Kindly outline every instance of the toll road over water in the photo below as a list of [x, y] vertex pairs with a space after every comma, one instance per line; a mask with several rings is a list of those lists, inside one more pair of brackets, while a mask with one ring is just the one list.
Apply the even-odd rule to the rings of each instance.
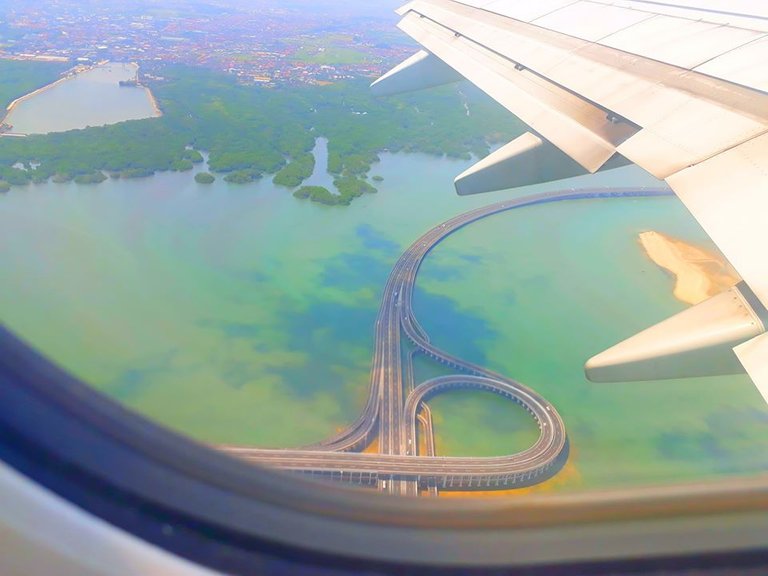
[[[568, 442], [565, 424], [554, 406], [538, 393], [515, 380], [447, 353], [431, 344], [429, 336], [416, 318], [413, 309], [413, 291], [418, 271], [426, 255], [447, 236], [476, 221], [501, 212], [552, 202], [598, 198], [621, 198], [670, 195], [668, 189], [574, 189], [537, 194], [510, 200], [475, 209], [450, 219], [426, 232], [401, 255], [388, 278], [375, 326], [375, 343], [368, 398], [361, 414], [351, 425], [330, 438], [300, 449], [266, 449], [227, 445], [220, 448], [235, 456], [274, 467], [342, 481], [376, 486], [389, 493], [415, 496], [424, 491], [433, 495], [439, 490], [506, 489], [534, 484], [549, 478], [559, 470], [567, 459]], [[515, 454], [497, 457], [442, 457], [435, 454], [431, 415], [425, 401], [432, 396], [457, 389], [474, 389], [494, 392], [522, 406], [538, 424], [539, 437], [531, 447]], [[415, 385], [413, 381], [413, 353], [403, 355], [404, 339], [419, 353], [454, 370], [456, 374], [437, 377]], [[378, 454], [360, 452], [378, 439]], [[422, 437], [426, 448], [424, 455], [418, 452]]]

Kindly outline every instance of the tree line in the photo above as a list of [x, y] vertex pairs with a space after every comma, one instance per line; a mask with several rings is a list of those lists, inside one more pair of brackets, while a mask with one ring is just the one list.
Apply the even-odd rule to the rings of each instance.
[[[360, 195], [376, 189], [364, 179], [382, 151], [415, 152], [466, 158], [472, 154], [484, 157], [492, 143], [507, 140], [522, 132], [521, 124], [497, 104], [470, 85], [454, 86], [393, 98], [373, 98], [366, 79], [351, 80], [328, 86], [288, 85], [275, 88], [241, 85], [227, 75], [203, 69], [172, 65], [153, 68], [152, 72], [166, 79], [150, 85], [163, 111], [162, 117], [24, 138], [0, 138], [0, 180], [14, 186], [54, 178], [58, 181], [77, 179], [98, 180], [97, 172], [120, 178], [144, 177], [158, 171], [187, 171], [203, 159], [199, 151], [209, 152], [208, 168], [233, 183], [246, 183], [272, 173], [275, 184], [296, 189], [313, 173], [315, 160], [311, 153], [317, 136], [328, 138], [328, 171], [335, 176], [336, 193], [311, 190], [305, 197], [329, 204], [347, 204]], [[15, 85], [21, 91], [23, 82]]]

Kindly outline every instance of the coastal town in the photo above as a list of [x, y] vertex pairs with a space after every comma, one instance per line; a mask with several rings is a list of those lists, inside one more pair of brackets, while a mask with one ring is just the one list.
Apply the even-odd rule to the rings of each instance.
[[65, 62], [85, 66], [104, 60], [141, 63], [143, 72], [151, 74], [153, 63], [201, 66], [233, 74], [241, 83], [269, 85], [292, 83], [322, 84], [357, 77], [376, 77], [414, 51], [414, 45], [392, 27], [397, 17], [392, 11], [398, 3], [381, 2], [379, 6], [352, 8], [331, 2], [314, 2], [312, 9], [287, 2], [248, 2], [220, 7], [215, 1], [192, 3], [158, 3], [145, 0], [131, 4], [130, 9], [115, 9], [114, 2], [64, 3], [13, 3], [0, 16], [0, 58]]

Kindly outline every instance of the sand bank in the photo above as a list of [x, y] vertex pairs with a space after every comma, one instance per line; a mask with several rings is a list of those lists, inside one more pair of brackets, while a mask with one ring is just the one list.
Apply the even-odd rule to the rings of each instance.
[[153, 93], [147, 86], [143, 86], [154, 112], [155, 117], [162, 117], [163, 113]]
[[655, 231], [640, 233], [639, 239], [644, 251], [652, 261], [672, 274], [676, 280], [674, 290], [675, 297], [689, 304], [696, 304], [721, 292], [740, 281], [739, 275], [721, 254], [715, 251], [705, 249]]
[[[149, 87], [144, 84], [138, 85], [143, 88], [154, 111], [155, 117], [161, 117], [163, 113], [155, 96]], [[131, 62], [130, 65], [135, 68], [135, 72], [138, 78], [138, 72], [140, 68], [139, 64], [136, 62]]]

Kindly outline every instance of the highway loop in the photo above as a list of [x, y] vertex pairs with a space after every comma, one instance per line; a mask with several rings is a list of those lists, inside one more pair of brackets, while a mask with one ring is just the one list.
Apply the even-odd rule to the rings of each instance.
[[[368, 398], [362, 414], [348, 427], [332, 437], [302, 449], [272, 450], [225, 445], [220, 448], [241, 458], [279, 468], [349, 482], [375, 485], [386, 492], [416, 496], [423, 490], [473, 490], [506, 489], [534, 484], [549, 478], [561, 468], [567, 458], [568, 442], [564, 423], [554, 406], [535, 391], [512, 379], [447, 353], [432, 345], [428, 335], [416, 318], [412, 306], [413, 290], [419, 268], [431, 249], [452, 233], [480, 219], [502, 212], [538, 204], [569, 200], [658, 196], [671, 195], [667, 189], [572, 189], [525, 196], [475, 209], [450, 219], [426, 232], [401, 255], [387, 280], [375, 328], [375, 341]], [[431, 415], [425, 401], [432, 395], [453, 389], [479, 389], [497, 393], [521, 405], [537, 422], [541, 434], [531, 447], [515, 454], [496, 457], [443, 457], [435, 455]], [[403, 360], [401, 336], [405, 336], [417, 352], [456, 370], [457, 374], [435, 378], [417, 385], [413, 381], [413, 349]], [[425, 434], [426, 454], [418, 454], [419, 438], [418, 423]], [[379, 454], [358, 452], [378, 439]]]

